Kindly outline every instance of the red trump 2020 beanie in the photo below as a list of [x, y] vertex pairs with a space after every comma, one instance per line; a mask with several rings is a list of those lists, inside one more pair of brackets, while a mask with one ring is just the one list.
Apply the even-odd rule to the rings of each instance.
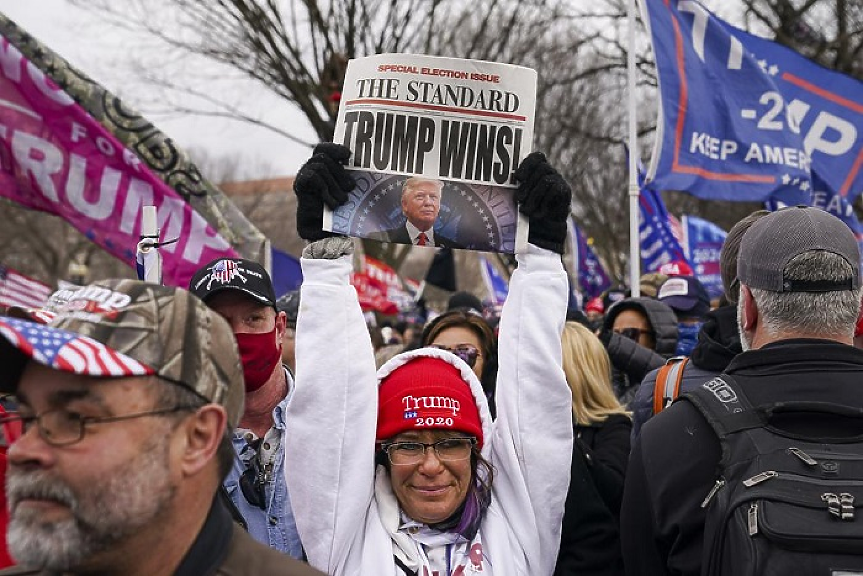
[[483, 444], [483, 434], [478, 409], [469, 385], [462, 378], [458, 369], [447, 361], [432, 357], [418, 357], [397, 368], [382, 381], [379, 387], [379, 404], [376, 436], [378, 441], [386, 440], [400, 433], [412, 430], [437, 429], [457, 430], [476, 437], [480, 449]]

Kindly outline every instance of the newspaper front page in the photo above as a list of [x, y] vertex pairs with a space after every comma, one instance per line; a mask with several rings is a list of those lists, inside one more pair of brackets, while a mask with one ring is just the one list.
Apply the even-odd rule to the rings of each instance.
[[333, 142], [345, 145], [353, 152], [348, 165], [357, 183], [346, 204], [325, 214], [324, 229], [352, 236], [396, 243], [513, 253], [522, 250], [527, 238], [527, 221], [519, 216], [514, 199], [514, 172], [523, 158], [531, 152], [536, 94], [536, 71], [527, 68], [499, 63], [404, 54], [384, 54], [352, 60], [348, 66]]

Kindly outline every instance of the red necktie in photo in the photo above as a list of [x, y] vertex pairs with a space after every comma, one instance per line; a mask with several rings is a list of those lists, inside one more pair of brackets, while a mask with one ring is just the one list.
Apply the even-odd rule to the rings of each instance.
[[416, 245], [421, 246], [426, 246], [428, 242], [428, 239], [424, 232], [422, 232], [418, 235]]

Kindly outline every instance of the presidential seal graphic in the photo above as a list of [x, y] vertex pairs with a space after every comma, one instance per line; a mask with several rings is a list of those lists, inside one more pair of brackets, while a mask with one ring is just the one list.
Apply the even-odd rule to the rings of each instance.
[[[517, 210], [514, 198], [514, 189], [495, 186], [472, 184], [456, 181], [358, 171], [351, 171], [357, 184], [346, 202], [333, 213], [332, 231], [351, 236], [390, 242], [497, 252], [514, 252], [517, 222]], [[426, 238], [417, 241], [418, 231], [426, 230], [432, 228], [426, 244]]]

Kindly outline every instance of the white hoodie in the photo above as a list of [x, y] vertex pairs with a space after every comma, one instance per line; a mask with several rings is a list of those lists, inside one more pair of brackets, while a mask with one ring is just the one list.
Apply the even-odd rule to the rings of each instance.
[[298, 321], [296, 388], [288, 408], [285, 457], [285, 471], [297, 527], [310, 564], [332, 576], [407, 576], [401, 564], [421, 576], [455, 576], [474, 573], [484, 576], [545, 576], [553, 573], [559, 545], [561, 522], [568, 485], [573, 442], [571, 396], [562, 368], [561, 333], [565, 319], [568, 285], [559, 255], [530, 245], [528, 253], [519, 256], [500, 323], [498, 376], [496, 393], [497, 419], [492, 423], [480, 383], [465, 363], [446, 352], [424, 349], [422, 355], [439, 355], [456, 365], [470, 384], [480, 412], [485, 438], [482, 454], [495, 468], [491, 502], [473, 542], [414, 523], [402, 516], [385, 471], [374, 462], [378, 381], [409, 357], [400, 354], [376, 372], [372, 347], [355, 289], [348, 283], [352, 267], [351, 255], [336, 259], [302, 259], [304, 277]]

